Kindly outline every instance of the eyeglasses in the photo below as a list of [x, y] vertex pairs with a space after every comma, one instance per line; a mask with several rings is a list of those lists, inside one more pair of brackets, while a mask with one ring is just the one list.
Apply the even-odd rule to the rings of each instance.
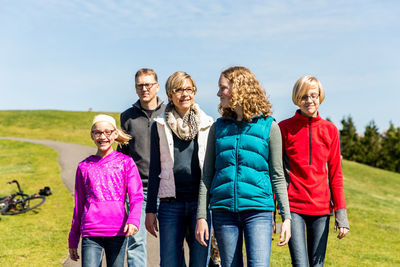
[[144, 86], [146, 89], [150, 89], [156, 84], [158, 83], [145, 83], [143, 84], [137, 84], [135, 85], [136, 89], [142, 89]]
[[102, 131], [92, 130], [91, 133], [97, 138], [101, 137], [103, 134], [107, 137], [110, 137], [111, 135], [115, 130], [108, 130]]
[[310, 95], [306, 95], [302, 96], [301, 101], [305, 101], [304, 102], [308, 101], [309, 97], [312, 101], [314, 101], [318, 99], [320, 95], [318, 94], [312, 94]]
[[185, 92], [190, 95], [192, 95], [195, 91], [196, 88], [194, 87], [190, 88], [181, 88], [173, 89], [172, 91], [174, 94], [181, 95]]

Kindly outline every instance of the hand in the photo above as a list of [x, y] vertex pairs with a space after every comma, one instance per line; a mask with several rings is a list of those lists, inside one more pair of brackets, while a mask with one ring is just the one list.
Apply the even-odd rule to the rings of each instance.
[[340, 239], [344, 238], [348, 233], [349, 231], [349, 229], [344, 227], [338, 227], [338, 226], [336, 223], [334, 229], [336, 233], [338, 228], [339, 228], [339, 232], [337, 238]]
[[283, 246], [287, 244], [288, 243], [290, 238], [291, 238], [291, 220], [286, 218], [282, 224], [281, 232], [280, 237], [280, 242], [276, 245], [280, 246]]
[[209, 240], [209, 230], [207, 221], [203, 218], [201, 218], [197, 220], [196, 228], [195, 230], [196, 240], [202, 245], [206, 247], [207, 247], [207, 242], [206, 244], [205, 240]]
[[125, 237], [131, 236], [137, 233], [138, 232], [138, 228], [135, 225], [131, 224], [126, 224], [124, 228], [124, 232], [126, 233]]
[[152, 235], [157, 238], [158, 226], [157, 219], [155, 213], [146, 213], [145, 224], [147, 231]]
[[71, 260], [76, 261], [79, 259], [79, 254], [78, 256], [77, 248], [69, 248], [69, 253]]

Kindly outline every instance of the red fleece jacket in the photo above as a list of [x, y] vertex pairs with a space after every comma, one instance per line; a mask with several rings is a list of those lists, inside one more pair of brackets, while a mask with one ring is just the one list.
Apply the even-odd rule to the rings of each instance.
[[292, 212], [309, 215], [325, 215], [331, 213], [334, 205], [334, 210], [346, 208], [346, 205], [343, 188], [343, 177], [341, 165], [340, 144], [338, 131], [334, 124], [319, 117], [304, 117], [298, 110], [293, 117], [278, 123], [281, 129], [285, 172], [288, 183], [288, 193], [290, 208]]

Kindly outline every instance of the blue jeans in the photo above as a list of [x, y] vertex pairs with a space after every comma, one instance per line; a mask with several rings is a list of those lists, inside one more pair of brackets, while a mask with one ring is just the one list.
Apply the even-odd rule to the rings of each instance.
[[250, 210], [237, 213], [222, 211], [214, 211], [212, 213], [214, 231], [217, 241], [220, 254], [222, 267], [229, 266], [243, 266], [243, 256], [242, 252], [243, 246], [243, 233], [245, 241], [247, 257], [247, 266], [269, 266], [271, 248], [272, 232], [272, 211], [262, 211]]
[[185, 266], [183, 250], [183, 244], [185, 236], [189, 247], [189, 267], [203, 267], [207, 266], [208, 262], [210, 243], [208, 243], [208, 247], [202, 246], [195, 238], [195, 229], [197, 221], [197, 210], [198, 202], [179, 202], [172, 200], [168, 202], [161, 200], [160, 203], [158, 213], [159, 226], [160, 244], [160, 249], [161, 267], [180, 267]]
[[107, 266], [119, 267], [124, 265], [125, 255], [126, 240], [125, 236], [117, 236], [113, 237], [82, 237], [82, 267], [100, 267], [102, 263], [103, 251], [105, 251]]
[[[135, 235], [128, 237], [127, 256], [127, 262], [129, 267], [147, 267], [147, 248], [146, 244], [147, 238], [147, 233], [145, 225], [145, 218], [146, 214], [145, 210], [147, 201], [147, 191], [143, 191], [144, 198], [143, 201], [141, 212], [140, 224], [139, 231]], [[129, 215], [129, 208], [128, 213]], [[128, 202], [128, 197], [127, 200]]]
[[328, 237], [330, 216], [328, 215], [317, 216], [300, 214], [291, 212], [292, 221], [291, 224], [291, 238], [289, 242], [289, 247], [293, 266], [323, 266], [324, 264], [325, 255]]

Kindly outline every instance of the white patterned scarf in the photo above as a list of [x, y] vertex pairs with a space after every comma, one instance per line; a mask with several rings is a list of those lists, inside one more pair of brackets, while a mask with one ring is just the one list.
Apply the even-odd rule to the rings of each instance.
[[174, 107], [172, 103], [169, 103], [166, 108], [165, 113], [166, 121], [170, 128], [175, 134], [179, 138], [186, 141], [193, 140], [197, 135], [199, 131], [200, 119], [199, 115], [200, 111], [198, 104], [194, 103], [191, 108], [189, 112], [182, 118], [178, 113]]

